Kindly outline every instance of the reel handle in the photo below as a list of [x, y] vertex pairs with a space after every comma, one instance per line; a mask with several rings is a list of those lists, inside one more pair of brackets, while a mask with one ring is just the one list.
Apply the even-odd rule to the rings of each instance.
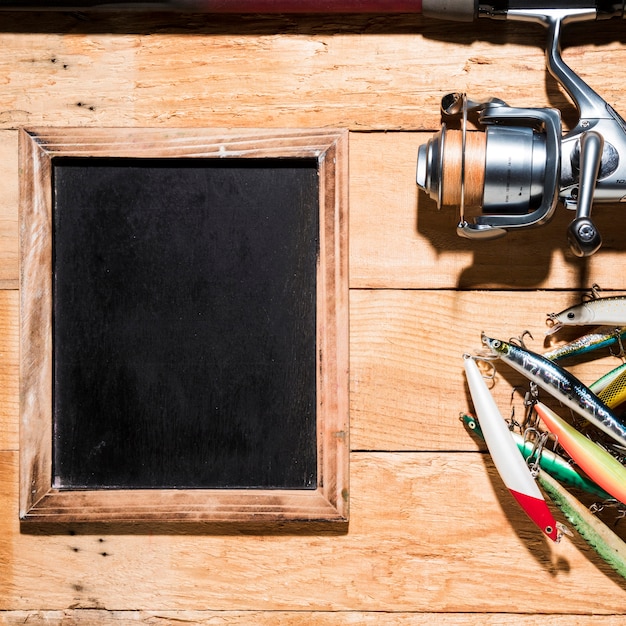
[[593, 131], [587, 131], [582, 134], [579, 141], [580, 145], [580, 168], [578, 197], [576, 207], [576, 217], [569, 225], [567, 235], [569, 244], [572, 251], [578, 258], [592, 255], [601, 247], [602, 239], [590, 216], [596, 185], [601, 163], [604, 145], [604, 138], [600, 133]]

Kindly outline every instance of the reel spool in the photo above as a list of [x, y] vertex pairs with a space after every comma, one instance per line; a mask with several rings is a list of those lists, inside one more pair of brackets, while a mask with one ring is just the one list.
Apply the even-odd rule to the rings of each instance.
[[[437, 199], [442, 206], [457, 205], [461, 207], [481, 207], [484, 214], [494, 213], [504, 209], [510, 214], [525, 214], [539, 207], [543, 193], [543, 181], [546, 157], [545, 136], [528, 128], [489, 127], [484, 131], [472, 131], [466, 134], [464, 142], [462, 130], [446, 129], [445, 124], [435, 140], [439, 141], [441, 154], [441, 195], [437, 189]], [[426, 169], [432, 170], [434, 164], [426, 165]]]
[[[462, 129], [449, 128], [444, 122], [440, 131], [418, 150], [417, 182], [437, 203], [438, 208], [445, 206], [458, 206], [460, 210], [460, 225], [466, 228], [464, 213], [466, 207], [480, 207], [485, 215], [503, 211], [508, 214], [521, 215], [534, 211], [541, 205], [546, 167], [546, 135], [527, 127], [508, 127], [492, 125], [482, 130], [467, 131], [467, 99], [465, 95], [451, 94], [444, 99], [444, 105], [452, 99], [462, 99]], [[492, 237], [503, 233], [499, 232], [489, 233]]]
[[[459, 220], [457, 230], [460, 235], [469, 238], [494, 238], [504, 235], [508, 228], [527, 226], [543, 223], [550, 218], [555, 208], [557, 197], [560, 127], [560, 115], [554, 109], [515, 109], [496, 99], [483, 104], [471, 103], [464, 94], [452, 93], [442, 99], [442, 115], [453, 124], [443, 123], [440, 131], [419, 148], [417, 164], [417, 184], [436, 200], [438, 208], [445, 206], [459, 206]], [[471, 224], [465, 217], [465, 208], [477, 208], [483, 212]], [[476, 114], [480, 130], [468, 130], [468, 116]]]

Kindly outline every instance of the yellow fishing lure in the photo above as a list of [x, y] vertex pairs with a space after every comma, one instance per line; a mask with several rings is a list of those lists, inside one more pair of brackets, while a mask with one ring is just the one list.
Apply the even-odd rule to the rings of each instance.
[[613, 409], [626, 401], [626, 370], [618, 376], [601, 391], [596, 395], [611, 409]]

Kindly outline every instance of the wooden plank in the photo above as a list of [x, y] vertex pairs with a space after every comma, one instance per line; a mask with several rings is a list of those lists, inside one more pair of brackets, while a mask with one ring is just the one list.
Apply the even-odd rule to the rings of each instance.
[[[620, 229], [613, 226], [624, 222], [624, 208], [620, 205], [598, 206], [594, 211], [594, 218], [605, 241], [599, 253], [587, 259], [576, 259], [567, 248], [566, 229], [572, 215], [560, 206], [554, 221], [540, 228], [524, 230], [495, 241], [472, 241], [456, 236], [457, 211], [451, 207], [437, 211], [435, 203], [415, 186], [415, 164], [418, 146], [430, 137], [432, 133], [350, 133], [350, 284], [357, 288], [468, 288], [559, 289], [586, 288], [595, 282], [607, 289], [624, 287], [620, 277], [626, 273], [626, 247]], [[17, 288], [17, 135], [12, 131], [0, 132], [1, 170], [0, 196], [6, 201], [0, 203], [0, 287]]]
[[[579, 300], [580, 296], [571, 292], [541, 291], [526, 293], [503, 291], [436, 291], [352, 290], [351, 295], [351, 445], [353, 450], [476, 450], [476, 444], [458, 421], [459, 412], [473, 410], [463, 372], [462, 355], [466, 352], [476, 354], [482, 350], [480, 337], [483, 330], [493, 337], [507, 340], [529, 330], [535, 339], [526, 338], [528, 347], [538, 352], [576, 336], [575, 332], [562, 332], [552, 337], [550, 342], [544, 341], [546, 313], [560, 310]], [[498, 367], [493, 393], [504, 417], [508, 417], [513, 407], [523, 416], [522, 396], [518, 393], [511, 404], [512, 387], [519, 385], [527, 389], [526, 380], [502, 363]], [[605, 351], [604, 356], [568, 366], [584, 382], [590, 383], [620, 362]]]
[[13, 131], [0, 131], [0, 289], [17, 288], [18, 284], [18, 253], [17, 232], [19, 184], [18, 173], [17, 146], [17, 133]]
[[595, 206], [594, 220], [605, 241], [601, 250], [590, 258], [580, 259], [573, 256], [566, 241], [566, 229], [574, 215], [560, 205], [552, 222], [539, 228], [522, 230], [493, 241], [468, 240], [457, 236], [458, 209], [449, 206], [437, 211], [436, 203], [415, 186], [415, 169], [418, 147], [433, 135], [424, 133], [351, 133], [350, 218], [350, 279], [352, 288], [453, 288], [564, 289], [587, 288], [595, 282], [607, 289], [624, 288], [622, 277], [626, 272], [626, 245], [622, 230], [614, 225], [624, 223], [624, 207], [620, 204]]
[[[338, 611], [334, 612], [314, 611], [195, 611], [109, 611], [102, 609], [69, 609], [62, 611], [8, 611], [0, 614], [0, 626], [49, 626], [56, 623], [62, 626], [79, 625], [118, 626], [127, 624], [153, 626], [160, 624], [187, 623], [202, 626], [247, 626], [253, 624], [260, 626], [339, 626], [347, 624], [382, 626], [393, 625], [429, 626], [435, 623], [442, 626], [505, 626], [509, 624], [516, 626], [536, 626], [537, 615], [506, 614], [436, 613]], [[623, 616], [589, 616], [576, 615], [575, 619], [578, 626], [623, 626]], [[573, 618], [567, 615], [541, 615], [541, 626], [570, 626]]]
[[[538, 351], [548, 347], [543, 341], [546, 313], [566, 307], [579, 299], [579, 294], [572, 292], [544, 291], [533, 292], [352, 290], [350, 301], [350, 333], [351, 391], [350, 395], [351, 445], [352, 450], [476, 450], [476, 445], [457, 420], [459, 412], [471, 409], [463, 375], [461, 355], [467, 351], [475, 352], [480, 349], [480, 332], [484, 330], [505, 339], [530, 329], [536, 339], [527, 344]], [[0, 367], [3, 384], [0, 388], [0, 449], [18, 450], [18, 352], [17, 348], [18, 316], [17, 292], [0, 290], [0, 322], [3, 360]], [[494, 393], [504, 415], [509, 409], [512, 386], [524, 381], [502, 365]], [[618, 361], [613, 357], [606, 357], [574, 365], [572, 369], [584, 382], [591, 382]], [[554, 336], [553, 341], [574, 337], [574, 331]]]
[[[569, 215], [561, 209], [551, 225], [486, 244], [456, 238], [454, 212], [439, 211], [414, 186], [416, 148], [439, 126], [439, 100], [448, 91], [467, 90], [474, 99], [501, 97], [514, 106], [563, 106], [567, 125], [576, 118], [573, 106], [544, 69], [542, 28], [487, 21], [469, 26], [410, 17], [229, 17], [114, 14], [94, 17], [60, 14], [3, 14], [0, 67], [4, 79], [0, 131], [0, 287], [17, 288], [17, 163], [15, 127], [24, 126], [318, 126], [429, 132], [351, 133], [351, 184], [352, 378], [351, 411], [353, 448], [402, 451], [352, 454], [352, 521], [346, 534], [282, 527], [272, 534], [195, 525], [183, 530], [156, 524], [48, 527], [22, 532], [18, 524], [17, 395], [17, 292], [0, 292], [0, 606], [0, 622], [114, 623], [192, 621], [211, 623], [373, 623], [512, 624], [621, 624], [626, 610], [625, 585], [576, 537], [555, 546], [544, 541], [501, 486], [487, 455], [480, 454], [455, 417], [469, 406], [459, 354], [477, 348], [481, 329], [508, 337], [530, 327], [540, 345], [544, 313], [572, 303], [594, 281], [606, 289], [624, 288], [623, 210], [620, 206], [598, 207], [594, 212], [606, 243], [599, 254], [585, 261], [572, 258], [564, 241]], [[626, 109], [626, 94], [612, 74], [626, 62], [621, 20], [567, 27], [564, 58], [622, 114]], [[493, 391], [504, 412], [516, 378], [502, 368]], [[577, 367], [582, 377], [596, 377], [610, 358]]]
[[0, 450], [18, 450], [19, 425], [19, 358], [18, 301], [19, 295], [17, 291], [0, 290]]
[[[1, 73], [5, 78], [0, 125], [8, 129], [22, 125], [165, 126], [331, 126], [358, 129], [432, 129], [438, 125], [440, 97], [450, 91], [469, 91], [474, 98], [501, 97], [513, 106], [555, 106], [565, 108], [571, 122], [575, 110], [551, 78], [546, 77], [543, 50], [545, 35], [539, 26], [482, 20], [470, 27], [417, 15], [375, 16], [210, 16], [161, 14], [133, 16], [128, 14], [80, 15], [37, 14], [26, 27], [23, 14], [3, 14]], [[621, 22], [615, 21], [569, 26], [564, 44], [566, 58], [618, 111], [626, 109], [626, 96], [610, 72], [626, 62], [626, 50], [620, 44]], [[515, 75], [513, 83], [502, 77]]]
[[[156, 524], [65, 526], [20, 532], [17, 514], [17, 453], [4, 452], [0, 454], [0, 562], [0, 610], [79, 609], [194, 611], [205, 609], [239, 611], [366, 611], [469, 613], [604, 614], [612, 616], [626, 611], [626, 585], [575, 536], [556, 544], [546, 541], [502, 486], [487, 455], [476, 453], [360, 453], [352, 455], [352, 515], [349, 530], [344, 535], [290, 531], [288, 524], [269, 534], [224, 529], [213, 534], [205, 525], [190, 526], [186, 531]], [[540, 589], [542, 593], [520, 593], [520, 589]]]

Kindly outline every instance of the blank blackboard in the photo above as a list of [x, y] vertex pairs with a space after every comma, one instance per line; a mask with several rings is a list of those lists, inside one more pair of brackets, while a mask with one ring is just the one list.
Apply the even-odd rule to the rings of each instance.
[[53, 164], [54, 198], [54, 335], [54, 485], [60, 488], [95, 487], [217, 487], [314, 488], [316, 484], [316, 270], [319, 247], [319, 198], [317, 164], [314, 160], [108, 159], [59, 159]]
[[198, 138], [189, 131], [127, 131], [72, 129], [73, 143], [61, 129], [23, 131], [20, 141], [24, 176], [22, 190], [23, 391], [38, 407], [24, 403], [24, 466], [31, 482], [21, 490], [21, 519], [87, 520], [108, 519], [272, 519], [307, 518], [345, 521], [347, 497], [347, 272], [345, 210], [345, 132], [245, 131], [236, 135]]

